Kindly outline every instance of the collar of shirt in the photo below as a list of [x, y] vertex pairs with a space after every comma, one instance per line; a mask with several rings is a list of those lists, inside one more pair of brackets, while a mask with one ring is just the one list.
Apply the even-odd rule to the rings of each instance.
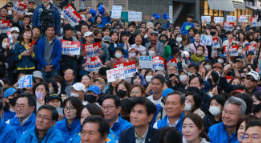
[[29, 116], [22, 121], [19, 119], [20, 124], [22, 125], [29, 119], [31, 115], [30, 113], [30, 116]]
[[177, 120], [173, 125], [169, 122], [169, 118], [167, 121], [169, 127], [176, 127], [179, 120]]
[[46, 42], [50, 44], [53, 42], [54, 42], [55, 38], [54, 36], [52, 40], [53, 41], [48, 41], [48, 40], [46, 37]]
[[137, 136], [136, 131], [137, 130], [134, 130], [135, 136], [136, 139], [140, 139], [145, 140], [148, 132], [149, 126], [148, 126], [146, 131], [142, 137], [140, 138]]

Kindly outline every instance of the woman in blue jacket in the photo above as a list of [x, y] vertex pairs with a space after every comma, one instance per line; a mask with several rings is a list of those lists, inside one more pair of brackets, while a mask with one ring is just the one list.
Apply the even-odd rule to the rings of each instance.
[[55, 126], [58, 130], [60, 130], [63, 136], [65, 143], [70, 143], [74, 136], [81, 131], [81, 125], [80, 121], [81, 115], [82, 104], [79, 98], [77, 97], [70, 97], [64, 100], [64, 106], [63, 112], [65, 116], [65, 117], [63, 120], [56, 123]]
[[32, 73], [35, 69], [35, 65], [37, 57], [36, 56], [36, 49], [32, 44], [31, 46], [32, 40], [32, 32], [31, 28], [27, 27], [24, 31], [22, 35], [22, 40], [15, 45], [14, 52], [14, 59], [16, 63], [16, 68], [18, 72], [24, 71], [25, 72], [29, 74], [33, 74]]

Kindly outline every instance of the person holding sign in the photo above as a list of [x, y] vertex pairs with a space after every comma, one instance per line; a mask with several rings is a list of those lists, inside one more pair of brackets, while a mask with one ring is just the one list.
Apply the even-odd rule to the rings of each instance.
[[32, 42], [32, 32], [31, 28], [26, 28], [23, 33], [22, 35], [23, 39], [22, 37], [23, 40], [15, 45], [14, 54], [14, 59], [16, 63], [16, 68], [19, 72], [23, 71], [29, 74], [32, 74], [35, 69], [36, 59], [37, 59], [36, 54], [36, 48], [33, 47]]
[[117, 47], [116, 49], [115, 47], [114, 57], [116, 58], [111, 59], [109, 63], [109, 67], [112, 68], [113, 68], [115, 64], [118, 64], [127, 62], [127, 60], [123, 58], [123, 53], [124, 53], [122, 48], [121, 47]]
[[164, 44], [159, 41], [158, 38], [159, 33], [156, 31], [154, 31], [150, 33], [150, 42], [146, 43], [145, 46], [148, 50], [148, 48], [151, 44], [152, 45], [156, 47], [156, 56], [160, 56], [163, 57], [164, 51]]
[[101, 24], [103, 28], [107, 23], [110, 23], [110, 13], [103, 4], [98, 3], [96, 7], [97, 14], [98, 13], [99, 13], [101, 17], [102, 23]]
[[0, 20], [11, 20], [11, 17], [8, 15], [8, 11], [7, 6], [6, 8], [5, 6], [1, 8], [0, 11]]
[[205, 51], [205, 50], [204, 46], [200, 45], [199, 44], [196, 48], [196, 50], [197, 50], [195, 54], [191, 56], [191, 62], [194, 63], [199, 64], [201, 61], [208, 60], [208, 57], [204, 55]]

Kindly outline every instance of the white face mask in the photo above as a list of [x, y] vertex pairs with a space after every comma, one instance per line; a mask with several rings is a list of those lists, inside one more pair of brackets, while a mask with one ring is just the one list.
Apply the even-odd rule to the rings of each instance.
[[153, 76], [149, 76], [149, 75], [145, 77], [147, 82], [149, 82], [150, 83]]
[[242, 49], [239, 49], [238, 52], [239, 53], [241, 54], [242, 53]]
[[208, 70], [210, 70], [211, 66], [209, 65], [205, 65], [205, 68]]
[[2, 48], [6, 48], [6, 47], [8, 44], [9, 43], [3, 42], [2, 44]]
[[122, 57], [122, 54], [120, 53], [115, 53], [115, 57], [119, 59], [120, 58]]
[[187, 80], [187, 76], [185, 75], [180, 75], [179, 77], [181, 82], [185, 82]]
[[188, 75], [191, 76], [194, 74], [190, 72], [189, 73], [188, 71]]
[[177, 42], [181, 42], [182, 40], [182, 38], [181, 37], [177, 37], [176, 40]]
[[220, 115], [221, 112], [220, 107], [216, 106], [210, 106], [209, 111], [213, 116], [217, 116]]
[[192, 109], [192, 105], [185, 102], [185, 106], [184, 111], [191, 111]]
[[221, 59], [216, 60], [219, 62], [217, 63], [221, 63], [221, 64], [225, 62], [223, 61], [225, 60]]
[[8, 10], [8, 15], [12, 15], [12, 10]]
[[53, 89], [49, 88], [49, 94], [52, 94], [53, 93]]
[[49, 4], [49, 0], [48, 2], [42, 4], [45, 6], [47, 6]]
[[79, 95], [75, 93], [71, 93], [70, 96], [73, 97], [79, 97]]
[[154, 56], [155, 52], [153, 51], [149, 51], [149, 56]]
[[16, 39], [18, 39], [19, 34], [12, 34], [12, 36]]
[[202, 55], [203, 51], [196, 51], [198, 55]]

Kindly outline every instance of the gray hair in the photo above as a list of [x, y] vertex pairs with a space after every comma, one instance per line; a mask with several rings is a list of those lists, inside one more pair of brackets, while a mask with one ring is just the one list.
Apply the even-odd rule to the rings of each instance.
[[185, 97], [183, 93], [178, 91], [175, 91], [170, 93], [166, 96], [166, 100], [168, 96], [175, 94], [175, 95], [179, 95], [180, 99], [180, 103], [181, 105], [185, 104]]
[[245, 101], [240, 98], [232, 96], [233, 97], [231, 97], [228, 99], [227, 100], [225, 103], [224, 108], [227, 104], [231, 103], [229, 104], [234, 104], [239, 106], [239, 111], [241, 115], [243, 114], [244, 115], [246, 111], [246, 105]]

